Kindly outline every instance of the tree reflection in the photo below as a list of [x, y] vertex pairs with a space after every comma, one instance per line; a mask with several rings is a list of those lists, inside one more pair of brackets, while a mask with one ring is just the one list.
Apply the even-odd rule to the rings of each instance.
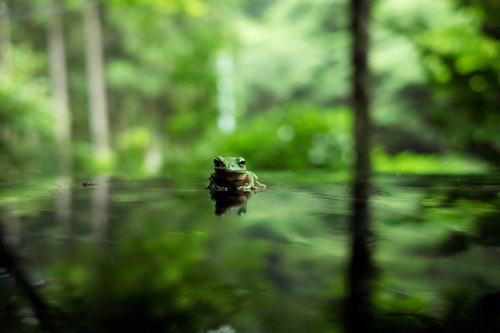
[[[39, 294], [32, 284], [29, 277], [21, 266], [18, 255], [5, 243], [4, 230], [3, 223], [0, 222], [0, 272], [4, 278], [11, 280], [20, 288], [21, 294], [27, 302], [30, 310], [34, 312], [34, 318], [30, 318], [43, 329], [52, 332], [60, 332], [55, 324], [52, 314], [52, 309]], [[16, 322], [10, 322], [15, 315], [11, 314], [4, 315], [5, 310], [15, 311], [4, 304], [7, 302], [1, 301], [2, 307], [6, 307], [6, 309], [1, 309], [0, 318], [3, 326], [5, 320], [7, 329], [12, 325], [13, 332], [21, 327]], [[11, 285], [6, 288], [8, 293], [10, 288], [10, 292], [14, 294], [15, 287]], [[1, 291], [0, 295], [2, 297], [5, 291]], [[7, 274], [3, 275], [4, 269]], [[6, 281], [2, 281], [2, 286]], [[29, 317], [25, 315], [23, 319]]]
[[347, 296], [345, 302], [345, 318], [346, 332], [366, 332], [371, 330], [373, 323], [372, 284], [371, 285], [374, 271], [374, 265], [372, 259], [372, 237], [370, 227], [369, 197], [368, 190], [370, 184], [367, 179], [358, 179], [354, 181], [353, 188], [351, 209], [352, 209], [350, 220], [352, 237], [351, 242], [351, 253], [348, 271], [347, 290]]
[[369, 194], [371, 174], [371, 163], [370, 159], [372, 126], [370, 118], [370, 73], [368, 63], [368, 56], [369, 36], [368, 27], [370, 16], [371, 0], [351, 0], [351, 32], [353, 37], [352, 54], [352, 59], [351, 63], [353, 68], [352, 87], [352, 105], [355, 115], [354, 130], [356, 159], [354, 167], [354, 178], [352, 186], [351, 209], [350, 219], [352, 240], [351, 247], [351, 254], [348, 272], [347, 287], [347, 294], [344, 307], [345, 332], [370, 332], [373, 327], [373, 305], [371, 301], [371, 280], [373, 276], [373, 269], [371, 244]]
[[106, 238], [107, 234], [108, 213], [109, 191], [109, 177], [105, 176], [98, 176], [95, 181], [96, 185], [92, 192], [91, 199], [91, 220], [93, 224], [92, 228], [93, 230], [93, 235], [96, 240], [101, 240]]

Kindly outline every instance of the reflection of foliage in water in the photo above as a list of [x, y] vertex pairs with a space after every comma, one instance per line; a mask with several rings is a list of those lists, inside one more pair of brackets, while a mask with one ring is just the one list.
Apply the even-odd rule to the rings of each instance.
[[262, 281], [256, 280], [244, 290], [240, 288], [212, 265], [210, 256], [204, 249], [207, 243], [207, 233], [201, 230], [182, 232], [173, 231], [160, 220], [149, 220], [146, 215], [135, 221], [134, 232], [124, 234], [117, 244], [97, 245], [89, 242], [78, 250], [79, 258], [75, 261], [60, 263], [51, 270], [55, 281], [47, 291], [47, 295], [53, 298], [79, 322], [84, 323], [92, 330], [131, 332], [141, 331], [156, 332], [195, 332], [201, 329], [215, 328], [226, 322], [234, 315], [245, 309], [251, 301], [248, 296], [249, 292], [259, 295], [265, 295], [266, 286]]
[[449, 228], [454, 231], [444, 240], [444, 244], [448, 244], [454, 246], [458, 244], [460, 249], [465, 250], [464, 243], [471, 242], [484, 245], [500, 246], [500, 229], [497, 222], [500, 220], [500, 214], [499, 210], [500, 204], [499, 186], [494, 184], [488, 185], [479, 178], [476, 184], [469, 184], [461, 186], [459, 180], [456, 181], [460, 184], [453, 186], [445, 185], [430, 193], [427, 199], [423, 200], [424, 213], [425, 218], [430, 220], [441, 221], [448, 224]]
[[[269, 185], [268, 190], [257, 194], [249, 203], [248, 215], [241, 217], [216, 217], [213, 213], [213, 203], [203, 188], [208, 173], [187, 172], [188, 182], [179, 174], [169, 180], [110, 180], [110, 216], [104, 241], [90, 241], [92, 226], [89, 219], [88, 199], [94, 189], [80, 186], [73, 188], [75, 203], [71, 232], [60, 238], [62, 226], [56, 224], [48, 211], [52, 211], [51, 184], [34, 182], [29, 188], [5, 191], [2, 205], [12, 204], [11, 213], [18, 213], [21, 220], [22, 255], [27, 258], [27, 265], [39, 267], [47, 281], [42, 291], [47, 301], [60, 307], [76, 323], [92, 331], [98, 328], [132, 330], [137, 323], [151, 330], [180, 327], [191, 331], [215, 329], [228, 323], [237, 332], [245, 332], [255, 328], [269, 332], [335, 332], [340, 325], [338, 303], [342, 295], [348, 227], [346, 223], [348, 187], [346, 177], [318, 171], [299, 173], [258, 173]], [[475, 311], [486, 303], [494, 313], [499, 271], [495, 254], [498, 244], [492, 231], [498, 211], [498, 182], [496, 178], [468, 177], [452, 177], [378, 176], [372, 193], [375, 212], [376, 258], [379, 268], [375, 294], [375, 304], [380, 314], [378, 323], [388, 331], [412, 331], [407, 327], [423, 330], [467, 327], [479, 321]], [[445, 241], [465, 245], [465, 249], [448, 245]], [[336, 319], [334, 323], [325, 323], [323, 316]], [[172, 326], [164, 320], [171, 317]]]
[[[132, 191], [114, 195], [122, 212], [126, 212], [127, 219], [116, 223], [108, 243], [100, 244], [86, 242], [78, 246], [63, 260], [53, 266], [47, 274], [53, 278], [46, 291], [46, 296], [61, 306], [77, 322], [82, 323], [90, 329], [101, 327], [105, 329], [131, 331], [138, 328], [164, 332], [193, 331], [213, 329], [229, 322], [238, 332], [257, 327], [274, 332], [286, 332], [295, 327], [310, 327], [318, 325], [300, 315], [304, 298], [310, 304], [311, 295], [318, 290], [313, 281], [316, 264], [294, 250], [287, 249], [288, 240], [268, 224], [243, 226], [230, 219], [214, 217], [213, 210], [206, 207], [206, 212], [178, 209], [191, 206], [190, 196], [176, 195], [166, 200], [157, 201], [164, 192], [148, 191], [141, 196]], [[297, 293], [296, 288], [301, 281], [306, 291]], [[145, 203], [140, 205], [131, 205], [132, 198]]]
[[[403, 181], [406, 186], [413, 187], [418, 199], [413, 199], [413, 208], [409, 207], [407, 198], [400, 201], [404, 210], [386, 212], [386, 203], [375, 196], [375, 204], [381, 216], [392, 215], [389, 219], [381, 217], [380, 236], [387, 232], [379, 241], [381, 270], [382, 274], [378, 284], [377, 301], [376, 305], [381, 314], [377, 319], [384, 332], [402, 331], [431, 332], [493, 332], [500, 319], [500, 286], [497, 282], [498, 271], [490, 265], [495, 261], [495, 252], [500, 245], [500, 228], [498, 227], [500, 202], [498, 181], [493, 177], [428, 177], [422, 176], [416, 181]], [[435, 285], [435, 291], [427, 290], [421, 283], [423, 277]], [[402, 257], [398, 267], [392, 265], [393, 261], [392, 256], [397, 255]], [[391, 243], [397, 243], [399, 251], [387, 253]], [[401, 260], [410, 254], [412, 262], [401, 266]], [[398, 207], [398, 199], [392, 197], [391, 207]], [[388, 196], [388, 192], [378, 191], [378, 197]], [[384, 220], [390, 222], [392, 229], [386, 229]], [[398, 241], [385, 237], [403, 237]], [[419, 275], [420, 279], [414, 279], [413, 275]], [[407, 281], [397, 280], [406, 277]], [[397, 192], [389, 190], [390, 195]]]

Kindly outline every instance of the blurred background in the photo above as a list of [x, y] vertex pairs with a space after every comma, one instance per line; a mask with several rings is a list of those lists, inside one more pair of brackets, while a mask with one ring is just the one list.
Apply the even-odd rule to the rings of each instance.
[[[214, 155], [241, 155], [251, 162], [252, 169], [295, 169], [322, 168], [338, 171], [346, 170], [352, 161], [351, 111], [349, 107], [350, 45], [347, 0], [0, 0], [0, 177], [101, 172], [116, 174], [161, 175], [179, 167], [210, 168]], [[373, 110], [376, 132], [373, 154], [374, 168], [379, 172], [467, 173], [497, 170], [500, 165], [500, 3], [495, 0], [424, 0], [416, 1], [376, 0], [373, 11], [371, 58], [374, 91]]]
[[[77, 332], [342, 332], [342, 311], [352, 233], [349, 176], [354, 156], [350, 101], [351, 45], [348, 0], [0, 0], [0, 321], [7, 332], [39, 332], [45, 327], [22, 292], [37, 290], [46, 301], [56, 327], [68, 327]], [[499, 0], [374, 0], [370, 30], [373, 98], [372, 115], [376, 126], [371, 160], [377, 175], [372, 197], [377, 272], [373, 287], [373, 308], [381, 314], [376, 319], [384, 332], [496, 332], [500, 324], [499, 260], [500, 246], [500, 4]], [[232, 198], [220, 204], [203, 189], [215, 156], [244, 156], [270, 190]], [[20, 265], [27, 266], [25, 286], [9, 275]]]

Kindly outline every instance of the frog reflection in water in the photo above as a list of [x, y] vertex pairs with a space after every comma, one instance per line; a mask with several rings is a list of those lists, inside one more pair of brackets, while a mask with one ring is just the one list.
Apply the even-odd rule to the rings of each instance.
[[256, 174], [246, 169], [246, 160], [242, 157], [227, 157], [217, 156], [214, 160], [214, 172], [209, 178], [210, 184], [206, 187], [213, 191], [226, 191], [230, 189], [235, 189], [245, 191], [263, 189], [267, 186], [259, 182]]

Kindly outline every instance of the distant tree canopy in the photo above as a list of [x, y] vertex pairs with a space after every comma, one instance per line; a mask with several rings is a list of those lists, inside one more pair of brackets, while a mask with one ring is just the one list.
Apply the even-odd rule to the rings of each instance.
[[202, 119], [215, 121], [216, 110], [216, 88], [214, 64], [217, 52], [229, 42], [231, 34], [228, 25], [228, 8], [223, 1], [215, 0], [165, 1], [143, 0], [139, 1], [113, 0], [107, 9], [107, 18], [109, 26], [108, 39], [117, 38], [116, 45], [108, 44], [108, 77], [116, 109], [129, 115], [121, 124], [126, 128], [132, 123], [152, 126], [161, 125], [156, 129], [168, 133], [171, 139], [188, 140], [203, 131], [203, 123], [198, 120]]
[[13, 57], [12, 69], [13, 74], [8, 76], [0, 74], [0, 178], [13, 175], [17, 176], [22, 173], [30, 174], [55, 167], [51, 162], [55, 156], [52, 135], [52, 117], [50, 108], [51, 104], [48, 96], [47, 83], [44, 79], [33, 79], [44, 65], [44, 58], [35, 54], [25, 44], [11, 49]]
[[[155, 144], [162, 153], [162, 159], [183, 163], [197, 158], [204, 161], [221, 146], [232, 152], [240, 147], [256, 147], [255, 154], [259, 153], [256, 137], [281, 145], [291, 144], [279, 140], [283, 121], [265, 121], [261, 119], [278, 119], [282, 112], [301, 109], [306, 112], [342, 110], [348, 105], [350, 76], [349, 51], [351, 40], [348, 30], [347, 0], [248, 0], [234, 1], [212, 0], [99, 0], [98, 4], [103, 30], [104, 63], [112, 149], [117, 153], [118, 165], [140, 166]], [[391, 156], [409, 150], [418, 153], [445, 153], [451, 148], [476, 156], [500, 166], [500, 123], [499, 106], [500, 46], [498, 40], [500, 29], [496, 14], [500, 9], [496, 0], [424, 0], [418, 1], [374, 0], [370, 61], [373, 69], [374, 90], [373, 109], [378, 146]], [[82, 12], [83, 0], [65, 0], [63, 18], [67, 63], [73, 151], [72, 161], [77, 170], [85, 170], [85, 161], [91, 153], [85, 63], [85, 46]], [[28, 45], [34, 54], [47, 63], [47, 25], [51, 0], [7, 0], [10, 9], [11, 45]], [[234, 63], [234, 72], [228, 80], [234, 81], [233, 101], [238, 132], [228, 138], [217, 132], [218, 98], [219, 94], [217, 60], [223, 51]], [[42, 67], [26, 76], [23, 82], [28, 86], [50, 72]], [[303, 126], [312, 138], [320, 130], [311, 129], [312, 122]], [[307, 161], [301, 167], [313, 166], [305, 156], [294, 157]], [[237, 134], [259, 127], [252, 135]], [[261, 133], [274, 134], [273, 140], [267, 140]], [[265, 145], [269, 151], [276, 151], [278, 146]], [[293, 165], [292, 161], [283, 161], [283, 166]], [[345, 146], [340, 151], [349, 151], [351, 147]]]
[[[449, 147], [477, 156], [495, 165], [500, 165], [500, 132], [499, 93], [500, 45], [498, 41], [500, 30], [498, 15], [500, 4], [494, 0], [458, 0], [406, 2], [395, 0], [382, 0], [375, 2], [371, 62], [373, 66], [376, 92], [374, 110], [378, 128], [378, 137], [390, 152], [412, 149], [418, 152], [437, 152]], [[325, 106], [345, 105], [348, 88], [349, 69], [346, 54], [350, 42], [346, 24], [346, 0], [285, 0], [268, 3], [265, 7], [260, 1], [245, 1], [249, 14], [241, 21], [242, 45], [240, 52], [241, 79], [245, 96], [245, 107], [252, 113], [274, 106], [306, 100]]]
[[435, 105], [424, 115], [449, 138], [454, 147], [477, 156], [500, 167], [500, 25], [499, 21], [500, 3], [494, 0], [478, 1], [460, 0], [455, 8], [456, 20], [449, 20], [445, 23], [433, 26], [416, 36], [416, 44], [422, 53], [422, 61], [426, 69], [433, 93]]

